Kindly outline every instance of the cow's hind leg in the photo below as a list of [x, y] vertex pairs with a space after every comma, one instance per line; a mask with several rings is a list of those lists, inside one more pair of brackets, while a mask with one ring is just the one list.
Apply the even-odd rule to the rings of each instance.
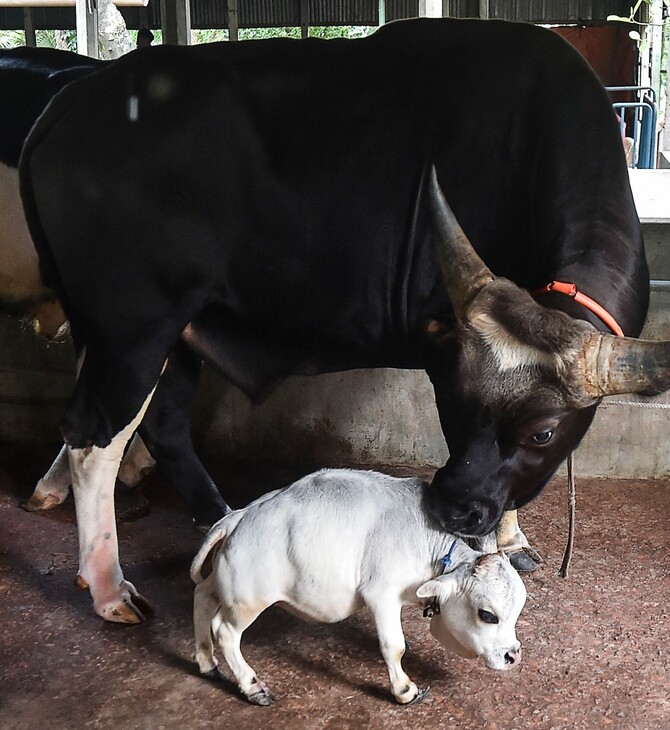
[[106, 620], [121, 623], [140, 623], [144, 618], [144, 614], [151, 611], [151, 606], [124, 577], [119, 563], [118, 546], [114, 507], [114, 493], [115, 481], [125, 445], [141, 420], [151, 398], [150, 393], [137, 414], [128, 425], [115, 435], [106, 447], [91, 446], [82, 448], [67, 447], [73, 483], [79, 542], [79, 571], [76, 582], [79, 587], [90, 589], [96, 613]]
[[242, 635], [244, 631], [257, 617], [261, 611], [252, 610], [239, 603], [232, 607], [221, 606], [215, 617], [213, 626], [217, 641], [225, 660], [235, 677], [241, 692], [250, 703], [265, 706], [274, 704], [275, 698], [265, 683], [258, 679], [257, 675], [243, 657], [240, 645]]
[[118, 475], [118, 481], [126, 487], [130, 489], [136, 488], [145, 476], [146, 476], [156, 467], [156, 462], [147, 449], [141, 437], [136, 434], [131, 441], [127, 451], [122, 460]]
[[519, 527], [517, 510], [504, 512], [497, 529], [497, 546], [507, 554], [514, 568], [520, 572], [533, 572], [541, 562], [540, 556], [530, 546], [526, 537]]
[[[136, 435], [133, 439], [127, 452], [122, 461], [117, 484], [116, 501], [116, 513], [120, 522], [144, 516], [148, 511], [148, 502], [136, 490], [139, 483], [154, 467], [155, 462], [148, 452], [140, 437]], [[63, 445], [58, 455], [46, 473], [38, 482], [30, 498], [21, 504], [24, 509], [31, 512], [50, 510], [62, 504], [69, 494], [72, 482], [67, 450], [67, 446]], [[119, 494], [119, 488], [126, 491]]]
[[204, 468], [193, 448], [190, 429], [190, 415], [192, 402], [199, 378], [201, 363], [200, 359], [190, 352], [183, 343], [179, 343], [170, 355], [166, 369], [162, 375], [139, 431], [149, 450], [160, 464], [162, 469], [175, 486], [188, 507], [196, 527], [204, 531], [229, 512], [230, 508], [221, 496], [215, 484]]
[[64, 445], [51, 466], [46, 473], [38, 482], [30, 498], [21, 505], [28, 511], [42, 511], [52, 509], [63, 503], [70, 492], [71, 476], [66, 446]]

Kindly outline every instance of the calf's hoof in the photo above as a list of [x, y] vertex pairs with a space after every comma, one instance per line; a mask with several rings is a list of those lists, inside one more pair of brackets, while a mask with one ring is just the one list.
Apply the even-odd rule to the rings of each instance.
[[256, 681], [252, 686], [248, 693], [244, 693], [246, 698], [250, 703], [260, 706], [269, 706], [275, 703], [275, 697], [264, 682]]
[[535, 571], [539, 566], [542, 561], [536, 552], [533, 557], [524, 549], [521, 549], [507, 554], [512, 566], [520, 573], [529, 573]]
[[415, 704], [423, 700], [428, 693], [430, 688], [427, 688], [423, 690], [418, 688], [414, 683], [412, 683], [406, 687], [403, 692], [395, 696], [396, 701], [400, 704], [405, 705]]

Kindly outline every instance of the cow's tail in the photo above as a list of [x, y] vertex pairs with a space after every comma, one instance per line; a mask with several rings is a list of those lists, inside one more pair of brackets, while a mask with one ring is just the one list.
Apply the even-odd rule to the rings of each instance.
[[212, 552], [220, 546], [234, 528], [239, 521], [244, 510], [235, 510], [225, 516], [212, 526], [198, 552], [192, 562], [190, 570], [190, 576], [194, 583], [198, 584], [203, 581], [202, 570], [203, 566]]

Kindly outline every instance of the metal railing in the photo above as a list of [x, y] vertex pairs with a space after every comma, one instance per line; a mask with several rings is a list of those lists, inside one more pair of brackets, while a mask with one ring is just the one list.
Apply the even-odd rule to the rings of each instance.
[[[635, 101], [613, 102], [613, 108], [617, 111], [622, 137], [628, 137], [632, 139], [631, 161], [633, 168], [646, 169], [654, 169], [656, 165], [656, 139], [657, 107], [655, 90], [650, 87], [636, 86], [614, 86], [605, 88], [609, 92], [626, 92], [634, 96]], [[632, 133], [632, 138], [627, 132]]]

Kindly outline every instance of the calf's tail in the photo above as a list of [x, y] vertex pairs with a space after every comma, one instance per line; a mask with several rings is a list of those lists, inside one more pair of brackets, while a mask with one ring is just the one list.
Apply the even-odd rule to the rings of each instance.
[[197, 584], [201, 583], [204, 579], [202, 575], [202, 567], [213, 549], [223, 542], [240, 519], [243, 510], [237, 510], [230, 513], [217, 522], [210, 530], [206, 536], [202, 545], [192, 562], [190, 570], [190, 575], [193, 582]]

